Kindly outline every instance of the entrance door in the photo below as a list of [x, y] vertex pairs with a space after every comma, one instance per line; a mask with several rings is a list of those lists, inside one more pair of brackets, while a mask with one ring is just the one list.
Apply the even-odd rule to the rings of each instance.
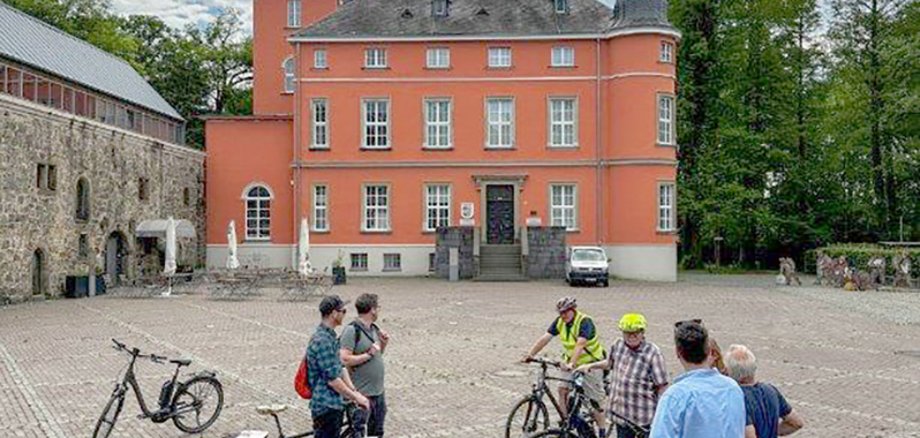
[[32, 291], [33, 295], [42, 295], [45, 291], [45, 283], [44, 278], [45, 264], [44, 255], [41, 249], [36, 249], [33, 255], [32, 278]]
[[514, 185], [488, 185], [486, 189], [487, 241], [488, 244], [514, 244]]
[[111, 284], [118, 284], [120, 279], [119, 276], [124, 273], [124, 242], [120, 233], [114, 231], [108, 238], [106, 242], [105, 259], [105, 270]]

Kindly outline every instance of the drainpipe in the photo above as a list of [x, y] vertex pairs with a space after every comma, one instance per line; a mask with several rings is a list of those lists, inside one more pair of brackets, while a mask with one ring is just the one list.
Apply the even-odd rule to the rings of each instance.
[[598, 244], [603, 243], [602, 233], [602, 229], [604, 217], [605, 200], [602, 179], [602, 172], [603, 170], [601, 148], [602, 125], [601, 85], [601, 37], [596, 37], [596, 62], [595, 117], [596, 136], [595, 141], [596, 167], [596, 194], [597, 198], [596, 207], [596, 216], [595, 237]]
[[292, 158], [293, 162], [292, 169], [293, 198], [292, 217], [292, 237], [294, 250], [292, 252], [291, 266], [296, 270], [299, 257], [299, 246], [296, 241], [298, 238], [299, 217], [301, 198], [300, 152], [301, 132], [300, 108], [301, 88], [301, 67], [300, 56], [301, 44], [295, 41], [294, 59], [295, 65], [295, 91], [293, 97], [293, 125]]

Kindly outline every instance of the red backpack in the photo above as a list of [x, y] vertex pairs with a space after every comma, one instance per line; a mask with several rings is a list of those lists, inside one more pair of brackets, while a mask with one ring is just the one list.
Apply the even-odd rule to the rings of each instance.
[[300, 364], [294, 379], [294, 389], [302, 399], [311, 399], [312, 395], [312, 391], [309, 384], [308, 375], [308, 361], [305, 355]]

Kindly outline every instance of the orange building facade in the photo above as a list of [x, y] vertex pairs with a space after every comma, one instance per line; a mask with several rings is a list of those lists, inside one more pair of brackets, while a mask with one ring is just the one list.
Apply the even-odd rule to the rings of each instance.
[[412, 0], [405, 2], [378, 0], [254, 0], [254, 117], [207, 120], [208, 265], [223, 266], [227, 255], [227, 225], [232, 219], [237, 224], [240, 261], [265, 266], [296, 266], [300, 218], [309, 219], [312, 265], [322, 268], [340, 260], [352, 275], [424, 275], [432, 268], [436, 228], [471, 224], [484, 244], [515, 244], [528, 224], [565, 226], [568, 245], [598, 245], [607, 249], [613, 276], [670, 281], [676, 278], [676, 211], [675, 56], [679, 33], [666, 21], [666, 0], [626, 0], [611, 9], [595, 0]]

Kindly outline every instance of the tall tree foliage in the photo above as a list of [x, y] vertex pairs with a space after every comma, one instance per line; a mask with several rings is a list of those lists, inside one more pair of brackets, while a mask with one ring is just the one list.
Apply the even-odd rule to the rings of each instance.
[[833, 0], [833, 18], [822, 23], [816, 0], [672, 0], [671, 20], [683, 33], [678, 67], [680, 164], [679, 173], [683, 265], [696, 266], [712, 261], [713, 247], [719, 240], [733, 261], [750, 266], [757, 262], [774, 263], [778, 254], [800, 255], [804, 249], [835, 241], [869, 241], [896, 237], [903, 217], [908, 238], [920, 239], [920, 172], [918, 146], [920, 60], [918, 2], [890, 0]]

